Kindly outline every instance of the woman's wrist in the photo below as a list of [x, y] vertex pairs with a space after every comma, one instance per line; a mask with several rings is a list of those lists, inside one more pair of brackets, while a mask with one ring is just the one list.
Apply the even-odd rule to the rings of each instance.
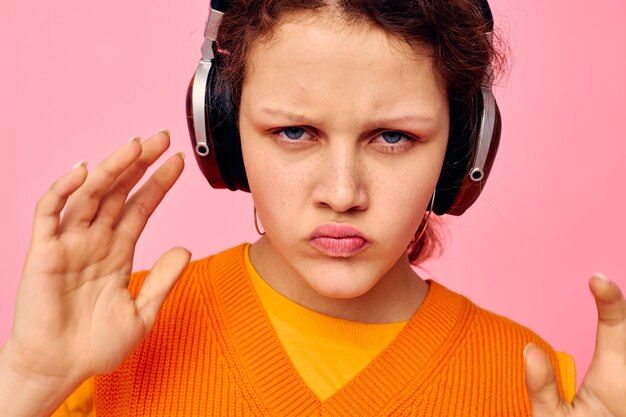
[[0, 350], [0, 417], [43, 416], [50, 416], [69, 395], [77, 384], [64, 377], [39, 374], [23, 366], [25, 360], [19, 352], [14, 351], [9, 340]]

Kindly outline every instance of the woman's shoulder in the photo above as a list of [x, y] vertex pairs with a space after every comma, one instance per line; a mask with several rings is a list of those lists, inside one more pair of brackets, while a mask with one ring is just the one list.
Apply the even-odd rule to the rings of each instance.
[[522, 355], [525, 346], [531, 342], [536, 344], [547, 352], [555, 351], [550, 344], [534, 331], [526, 326], [503, 315], [489, 310], [477, 304], [468, 297], [445, 287], [441, 284], [435, 284], [443, 288], [442, 291], [446, 292], [450, 298], [459, 298], [466, 306], [467, 313], [465, 316], [468, 328], [468, 343], [478, 344], [482, 347], [488, 347], [492, 348], [493, 352], [506, 351], [515, 351]]
[[[217, 253], [205, 256], [191, 261], [179, 277], [159, 310], [153, 329], [149, 333], [147, 340], [156, 337], [166, 329], [177, 329], [187, 332], [199, 329], [189, 323], [205, 322], [203, 331], [208, 331], [221, 323], [220, 287], [226, 287], [241, 282], [245, 283], [244, 251], [247, 244], [243, 243]], [[155, 276], [149, 276], [149, 271], [138, 271], [131, 274], [128, 288], [132, 298], [136, 298], [144, 283], [148, 279], [159, 279]]]
[[465, 303], [467, 312], [465, 322], [466, 332], [457, 356], [470, 358], [474, 361], [479, 362], [480, 367], [497, 379], [498, 377], [509, 378], [511, 372], [519, 373], [519, 377], [523, 380], [523, 371], [524, 367], [523, 356], [524, 349], [527, 344], [533, 343], [546, 352], [551, 361], [563, 395], [568, 399], [575, 388], [575, 368], [573, 358], [566, 353], [555, 350], [552, 345], [536, 332], [528, 327], [505, 316], [491, 311], [478, 305], [465, 296], [457, 293], [444, 287], [443, 291], [448, 292], [450, 297], [457, 297]]
[[[171, 295], [183, 295], [195, 289], [201, 282], [210, 284], [210, 282], [221, 276], [236, 272], [242, 268], [245, 247], [249, 243], [242, 243], [237, 245], [223, 250], [214, 254], [209, 254], [197, 259], [192, 260], [180, 276], [172, 290]], [[143, 284], [148, 277], [149, 270], [141, 270], [132, 273], [128, 287], [132, 297], [135, 298], [139, 292]]]
[[464, 317], [467, 326], [470, 326], [469, 335], [477, 339], [476, 342], [483, 344], [488, 344], [497, 343], [498, 346], [502, 345], [512, 347], [510, 344], [523, 344], [522, 349], [528, 343], [532, 342], [537, 344], [546, 349], [552, 350], [549, 344], [540, 336], [535, 332], [526, 326], [503, 315], [489, 310], [477, 304], [468, 297], [448, 288], [442, 284], [432, 281], [431, 285], [437, 286], [439, 292], [446, 293], [445, 297], [449, 299], [457, 299], [464, 304], [467, 312]]

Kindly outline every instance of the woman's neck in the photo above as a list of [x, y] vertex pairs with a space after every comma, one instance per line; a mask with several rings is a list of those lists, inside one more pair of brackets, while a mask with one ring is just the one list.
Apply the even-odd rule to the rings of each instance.
[[428, 291], [428, 284], [418, 276], [411, 267], [407, 256], [402, 256], [394, 265], [377, 283], [374, 287], [364, 294], [353, 298], [333, 298], [321, 294], [311, 287], [303, 277], [289, 265], [287, 261], [276, 251], [267, 237], [263, 237], [250, 246], [250, 259], [254, 267], [259, 274], [273, 289], [296, 303], [325, 315], [348, 320], [369, 323], [387, 323], [405, 321], [409, 320], [422, 303]]

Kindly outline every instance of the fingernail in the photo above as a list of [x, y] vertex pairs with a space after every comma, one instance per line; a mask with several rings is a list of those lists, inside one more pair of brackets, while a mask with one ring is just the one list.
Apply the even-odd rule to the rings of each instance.
[[128, 143], [135, 141], [139, 141], [140, 139], [140, 137], [136, 136], [132, 137], [129, 141], [128, 139]]
[[537, 346], [533, 343], [528, 343], [530, 344], [527, 344], [523, 351], [523, 357], [525, 361], [526, 359], [526, 358], [528, 350], [533, 348]]
[[171, 132], [167, 129], [162, 129], [158, 131], [154, 134], [156, 135], [162, 133], [166, 134], [169, 137], [167, 138], [171, 138]]
[[82, 166], [86, 166], [87, 164], [88, 163], [84, 160], [81, 160], [81, 161], [75, 164], [72, 168], [72, 170], [76, 169]]
[[592, 275], [604, 281], [609, 282], [609, 280], [604, 274], [599, 272], [596, 272], [592, 274]]
[[185, 154], [185, 153], [181, 151], [181, 152], [176, 153], [176, 155], [177, 155], [182, 159], [184, 160], [186, 155]]

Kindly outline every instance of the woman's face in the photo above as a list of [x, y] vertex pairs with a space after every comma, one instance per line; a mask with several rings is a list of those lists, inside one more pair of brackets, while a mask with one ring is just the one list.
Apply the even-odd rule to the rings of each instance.
[[[336, 298], [352, 298], [368, 292], [399, 262], [407, 265], [406, 249], [419, 225], [437, 182], [443, 161], [448, 138], [449, 112], [443, 84], [436, 74], [432, 58], [366, 24], [347, 24], [339, 18], [320, 14], [292, 13], [282, 18], [271, 41], [253, 45], [247, 64], [240, 109], [240, 128], [244, 161], [254, 202], [275, 262], [284, 264], [321, 295]], [[342, 226], [356, 227], [362, 236], [356, 238], [353, 230]], [[331, 226], [316, 234], [316, 227]]]

